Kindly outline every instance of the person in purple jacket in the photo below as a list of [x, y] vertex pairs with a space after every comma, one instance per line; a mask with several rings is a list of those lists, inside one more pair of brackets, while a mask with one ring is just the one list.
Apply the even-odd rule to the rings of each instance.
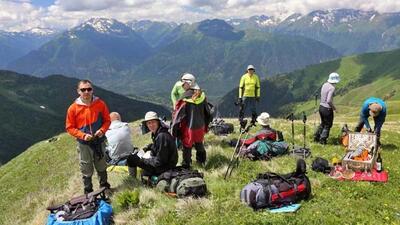
[[[373, 132], [376, 134], [377, 138], [378, 145], [380, 145], [380, 139], [381, 129], [385, 120], [387, 109], [385, 102], [382, 99], [374, 97], [369, 97], [371, 98], [366, 99], [363, 104], [361, 109], [359, 122], [355, 129], [356, 132], [359, 132], [365, 126], [366, 127], [368, 132]], [[372, 130], [368, 120], [369, 116], [372, 116], [374, 121], [374, 129]]]

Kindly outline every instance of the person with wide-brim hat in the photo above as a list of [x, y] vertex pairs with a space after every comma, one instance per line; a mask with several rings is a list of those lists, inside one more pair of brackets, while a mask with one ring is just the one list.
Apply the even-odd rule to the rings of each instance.
[[321, 122], [319, 126], [314, 135], [314, 141], [322, 144], [326, 144], [329, 137], [330, 130], [333, 124], [334, 116], [334, 112], [336, 112], [336, 107], [333, 102], [334, 93], [336, 84], [340, 82], [340, 77], [338, 73], [334, 72], [329, 75], [328, 80], [324, 83], [321, 89], [321, 95], [320, 102], [319, 111]]
[[152, 144], [143, 150], [150, 151], [150, 158], [145, 158], [141, 155], [137, 154], [133, 154], [129, 156], [127, 162], [129, 167], [135, 168], [139, 167], [143, 169], [142, 176], [157, 176], [166, 171], [175, 168], [178, 160], [178, 155], [175, 140], [169, 132], [168, 127], [164, 126], [156, 112], [150, 111], [145, 114], [144, 122], [143, 120], [141, 124], [144, 124], [151, 133]]

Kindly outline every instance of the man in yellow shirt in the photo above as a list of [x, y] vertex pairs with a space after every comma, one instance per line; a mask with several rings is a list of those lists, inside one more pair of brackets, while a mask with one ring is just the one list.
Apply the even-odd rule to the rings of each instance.
[[257, 114], [256, 106], [259, 101], [260, 97], [260, 81], [258, 75], [255, 74], [255, 69], [253, 65], [248, 65], [247, 69], [247, 73], [242, 76], [240, 80], [239, 89], [239, 97], [238, 101], [241, 106], [242, 104], [242, 106], [239, 113], [239, 120], [242, 122], [246, 112], [246, 109], [250, 109], [250, 110], [252, 114], [252, 119], [251, 123], [255, 123], [256, 122]]

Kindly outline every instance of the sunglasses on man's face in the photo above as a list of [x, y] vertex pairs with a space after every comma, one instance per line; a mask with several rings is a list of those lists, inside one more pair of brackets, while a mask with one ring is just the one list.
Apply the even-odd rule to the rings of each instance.
[[92, 88], [81, 88], [80, 91], [83, 92], [87, 92], [85, 91], [90, 92], [94, 89]]

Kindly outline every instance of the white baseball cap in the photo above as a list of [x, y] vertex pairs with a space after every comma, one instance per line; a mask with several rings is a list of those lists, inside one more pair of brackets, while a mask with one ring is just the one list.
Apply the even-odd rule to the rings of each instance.
[[255, 70], [255, 67], [252, 65], [248, 65], [247, 68], [247, 70], [251, 69]]

